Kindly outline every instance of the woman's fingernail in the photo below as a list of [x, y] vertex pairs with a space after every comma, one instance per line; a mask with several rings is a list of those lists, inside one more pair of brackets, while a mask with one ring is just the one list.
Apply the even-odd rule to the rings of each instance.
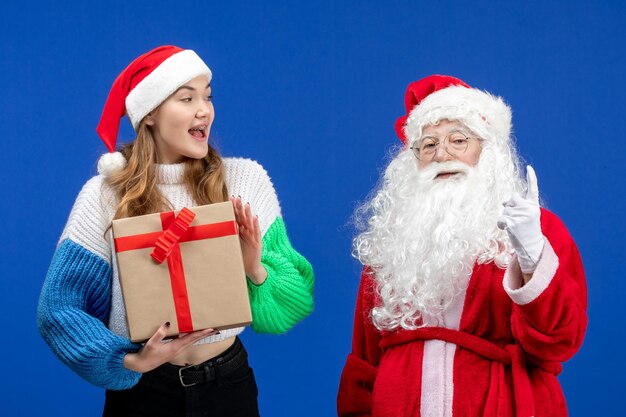
[[165, 323], [165, 326], [169, 328], [171, 324], [169, 321]]

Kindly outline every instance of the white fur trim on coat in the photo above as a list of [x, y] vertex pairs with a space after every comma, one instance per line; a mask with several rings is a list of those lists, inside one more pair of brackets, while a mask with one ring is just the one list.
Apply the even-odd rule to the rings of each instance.
[[506, 271], [503, 280], [503, 286], [506, 292], [515, 303], [519, 305], [524, 305], [533, 301], [541, 295], [550, 284], [559, 266], [559, 260], [548, 240], [544, 236], [544, 247], [540, 258], [531, 280], [527, 282], [524, 286], [521, 286], [522, 279], [521, 270], [516, 256]]

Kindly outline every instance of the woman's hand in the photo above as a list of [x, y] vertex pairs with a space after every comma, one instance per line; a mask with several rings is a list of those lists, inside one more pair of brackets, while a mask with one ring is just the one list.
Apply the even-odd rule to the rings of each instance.
[[249, 203], [243, 204], [241, 197], [235, 198], [234, 196], [230, 198], [233, 205], [235, 214], [235, 218], [239, 227], [239, 234], [242, 251], [245, 273], [257, 286], [263, 283], [267, 277], [267, 271], [261, 263], [262, 247], [262, 238], [258, 218], [258, 216], [253, 216]]
[[181, 335], [164, 344], [163, 340], [166, 335], [166, 331], [170, 324], [169, 322], [160, 326], [153, 336], [149, 339], [139, 351], [135, 353], [129, 353], [124, 356], [123, 363], [126, 368], [137, 372], [144, 373], [152, 370], [163, 364], [172, 360], [185, 349], [197, 341], [201, 339], [216, 333], [215, 329], [207, 329], [193, 332]]

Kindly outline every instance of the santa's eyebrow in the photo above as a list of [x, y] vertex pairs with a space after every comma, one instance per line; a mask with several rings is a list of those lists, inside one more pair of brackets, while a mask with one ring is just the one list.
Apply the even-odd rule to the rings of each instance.
[[461, 133], [466, 135], [470, 135], [470, 134], [469, 130], [461, 128], [453, 128], [448, 131], [448, 135], [452, 133]]
[[[444, 138], [454, 133], [460, 133], [468, 137], [472, 136], [472, 133], [467, 129], [465, 129], [457, 127], [452, 128], [446, 132]], [[427, 135], [417, 138], [414, 142], [414, 143], [421, 142], [426, 139], [430, 139], [439, 142], [442, 140], [444, 140], [434, 135]]]

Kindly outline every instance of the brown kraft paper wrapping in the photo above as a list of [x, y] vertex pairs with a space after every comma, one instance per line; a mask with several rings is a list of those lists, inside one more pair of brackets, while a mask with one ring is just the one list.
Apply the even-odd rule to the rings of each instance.
[[[237, 234], [206, 239], [185, 241], [185, 236], [191, 236], [193, 227], [224, 222], [234, 222], [234, 212], [231, 202], [220, 203], [190, 208], [196, 215], [179, 243], [188, 302], [194, 331], [207, 328], [224, 329], [249, 325], [252, 321], [240, 243]], [[122, 238], [152, 233], [155, 237], [149, 238], [150, 246], [138, 249], [116, 251], [120, 282], [126, 310], [130, 338], [134, 343], [148, 340], [161, 324], [171, 322], [167, 337], [180, 334], [169, 266], [170, 256], [160, 265], [150, 256], [157, 238], [164, 233], [160, 213], [147, 215], [113, 220], [113, 233], [117, 248]]]

